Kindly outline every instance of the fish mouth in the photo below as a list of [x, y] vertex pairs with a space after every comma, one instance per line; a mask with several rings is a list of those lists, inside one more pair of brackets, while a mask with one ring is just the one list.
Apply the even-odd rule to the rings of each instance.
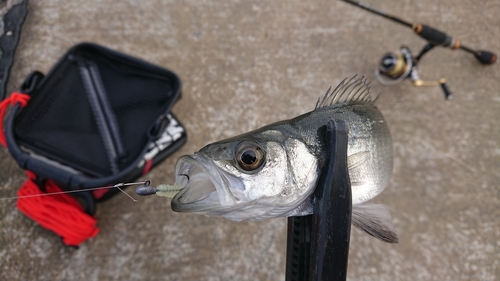
[[175, 175], [176, 179], [175, 185], [184, 187], [180, 192], [175, 195], [171, 202], [171, 207], [173, 211], [180, 212], [202, 212], [209, 213], [214, 211], [228, 208], [237, 204], [239, 200], [231, 191], [229, 187], [238, 187], [243, 188], [243, 183], [237, 178], [219, 169], [212, 160], [199, 153], [194, 153], [196, 154], [181, 156], [177, 162]]

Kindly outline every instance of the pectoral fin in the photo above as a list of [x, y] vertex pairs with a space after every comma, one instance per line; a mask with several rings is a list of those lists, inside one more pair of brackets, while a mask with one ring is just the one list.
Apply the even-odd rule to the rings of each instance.
[[385, 205], [379, 204], [373, 204], [369, 203], [367, 204], [353, 205], [352, 212], [352, 224], [357, 227], [369, 234], [385, 242], [392, 243], [398, 243], [399, 241], [398, 235], [392, 223], [392, 219], [390, 214], [388, 210]]
[[355, 169], [359, 167], [365, 163], [370, 160], [370, 156], [371, 156], [369, 151], [361, 151], [363, 152], [359, 152], [352, 155], [349, 155], [347, 160], [348, 164], [348, 169], [350, 170]]

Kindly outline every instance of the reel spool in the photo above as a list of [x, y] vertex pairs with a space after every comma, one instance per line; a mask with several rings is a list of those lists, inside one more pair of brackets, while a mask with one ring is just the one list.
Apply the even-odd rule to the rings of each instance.
[[409, 76], [412, 70], [414, 63], [409, 49], [405, 47], [401, 47], [401, 53], [398, 54], [390, 53], [385, 54], [380, 60], [379, 70], [378, 68], [375, 73], [378, 79], [382, 84], [387, 85], [394, 85], [399, 83]]
[[376, 76], [380, 83], [387, 85], [395, 85], [401, 82], [407, 78], [411, 80], [413, 85], [418, 87], [423, 86], [441, 86], [447, 100], [452, 98], [452, 94], [446, 85], [446, 80], [442, 78], [436, 81], [425, 81], [419, 78], [417, 67], [417, 62], [424, 53], [431, 49], [426, 47], [416, 58], [413, 57], [409, 48], [405, 46], [402, 46], [399, 54], [390, 53], [385, 54], [380, 60], [379, 67], [375, 72]]

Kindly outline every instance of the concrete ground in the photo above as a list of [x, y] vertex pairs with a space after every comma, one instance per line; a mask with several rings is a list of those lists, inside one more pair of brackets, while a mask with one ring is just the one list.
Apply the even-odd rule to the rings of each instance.
[[[500, 78], [499, 64], [483, 66], [467, 53], [440, 48], [429, 53], [421, 62], [420, 75], [427, 80], [446, 78], [455, 98], [446, 102], [439, 87], [415, 88], [407, 81], [395, 86], [383, 86], [376, 79], [374, 71], [381, 55], [406, 43], [415, 53], [425, 44], [411, 30], [339, 1], [159, 1], [78, 1], [34, 1], [29, 2], [29, 13], [23, 28], [8, 87], [10, 92], [18, 88], [27, 74], [36, 69], [46, 72], [68, 48], [81, 41], [92, 41], [174, 70], [183, 80], [183, 97], [172, 110], [186, 126], [189, 137], [187, 144], [148, 175], [153, 184], [172, 183], [174, 163], [179, 156], [193, 152], [210, 142], [221, 139], [312, 110], [317, 99], [328, 87], [353, 74], [366, 74], [372, 82], [372, 92], [382, 94], [377, 102], [391, 129], [394, 145], [394, 173], [389, 186], [375, 201], [389, 206], [400, 237], [399, 245], [385, 244], [357, 230], [352, 230], [348, 275], [348, 280], [500, 280], [500, 125]], [[140, 199], [137, 204], [121, 194], [97, 206], [99, 234], [85, 243], [77, 250], [63, 246], [59, 237], [42, 228], [19, 212], [14, 201], [0, 201], [0, 280], [285, 280], [286, 218], [256, 222], [233, 222], [223, 219], [171, 212], [168, 199], [154, 196]], [[415, 1], [363, 0], [363, 2], [410, 21], [421, 21], [458, 37], [469, 47], [500, 52], [500, 1], [452, 1]], [[0, 149], [0, 193], [1, 197], [14, 196], [26, 177], [5, 149]]]

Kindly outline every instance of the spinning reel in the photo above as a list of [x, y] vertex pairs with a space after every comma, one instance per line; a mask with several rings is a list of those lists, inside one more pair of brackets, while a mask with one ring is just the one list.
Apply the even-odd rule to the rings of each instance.
[[402, 46], [400, 50], [401, 54], [388, 53], [383, 56], [380, 61], [379, 67], [375, 72], [378, 79], [383, 85], [394, 85], [408, 78], [411, 80], [413, 85], [418, 87], [423, 86], [441, 86], [447, 100], [452, 98], [452, 94], [446, 85], [446, 80], [442, 78], [436, 81], [425, 81], [420, 79], [417, 68], [417, 63], [419, 59], [420, 55], [415, 58], [412, 55], [408, 47]]
[[342, 0], [351, 4], [411, 28], [415, 31], [415, 33], [427, 41], [428, 43], [420, 52], [417, 56], [413, 56], [409, 48], [405, 46], [400, 47], [400, 54], [388, 53], [383, 56], [380, 60], [379, 67], [376, 71], [376, 75], [379, 81], [385, 85], [394, 85], [401, 82], [409, 77], [414, 86], [441, 86], [446, 98], [450, 99], [452, 95], [445, 83], [446, 82], [444, 78], [434, 81], [424, 81], [420, 79], [417, 68], [417, 65], [423, 55], [437, 46], [441, 46], [451, 48], [452, 50], [459, 49], [463, 50], [474, 55], [477, 60], [481, 63], [487, 65], [495, 63], [497, 56], [492, 52], [481, 50], [477, 51], [464, 46], [458, 38], [454, 38], [440, 31], [429, 26], [418, 23], [414, 24], [410, 23], [398, 18], [357, 2], [349, 0]]

